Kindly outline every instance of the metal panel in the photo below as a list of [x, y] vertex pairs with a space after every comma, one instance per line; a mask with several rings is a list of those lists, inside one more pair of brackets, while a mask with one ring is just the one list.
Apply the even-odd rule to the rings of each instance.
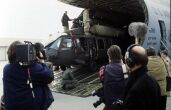
[[137, 16], [137, 14], [139, 15], [143, 15], [143, 11], [142, 6], [144, 4], [144, 0], [57, 0], [63, 2], [64, 2], [64, 3], [78, 7], [85, 8], [95, 9], [95, 10], [99, 9], [106, 10], [115, 11], [125, 14], [129, 14], [133, 16]]

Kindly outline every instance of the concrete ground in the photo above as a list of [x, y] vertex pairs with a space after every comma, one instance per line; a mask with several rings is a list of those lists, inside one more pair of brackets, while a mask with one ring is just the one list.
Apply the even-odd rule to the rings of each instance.
[[[68, 95], [57, 93], [53, 93], [55, 100], [52, 104], [48, 110], [102, 110], [104, 105], [105, 104], [102, 104], [96, 108], [94, 108], [92, 104], [99, 99], [96, 97], [92, 97], [82, 98]], [[167, 99], [167, 103], [166, 110], [171, 110], [171, 97], [168, 97]]]
[[168, 97], [167, 99], [167, 103], [166, 110], [171, 110], [171, 97]]
[[84, 98], [73, 96], [63, 94], [57, 93], [53, 93], [55, 100], [52, 104], [50, 108], [47, 110], [102, 110], [102, 109], [104, 105], [105, 104], [102, 104], [96, 108], [93, 107], [93, 103], [97, 101], [98, 99], [98, 97], [90, 97]]

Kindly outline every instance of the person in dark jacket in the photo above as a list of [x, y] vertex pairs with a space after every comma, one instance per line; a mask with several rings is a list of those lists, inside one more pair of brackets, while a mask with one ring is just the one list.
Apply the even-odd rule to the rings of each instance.
[[66, 90], [70, 90], [76, 87], [77, 83], [77, 80], [75, 79], [73, 74], [76, 69], [69, 68], [67, 69], [64, 71], [63, 71], [61, 83], [63, 89]]
[[[125, 88], [124, 84], [125, 80], [124, 79], [124, 75], [122, 67], [123, 63], [122, 62], [122, 56], [120, 47], [116, 45], [112, 45], [108, 50], [107, 53], [109, 60], [109, 64], [103, 67], [101, 67], [100, 74], [100, 78], [103, 83], [104, 100], [105, 104], [105, 110], [112, 110], [111, 105], [112, 107], [112, 103], [118, 100], [122, 100], [123, 98], [124, 88]], [[103, 71], [101, 70], [104, 69]]]
[[147, 68], [148, 58], [146, 51], [142, 46], [134, 44], [134, 45], [129, 46], [125, 55], [126, 64], [130, 69], [130, 71], [128, 79], [125, 90], [123, 104], [124, 110], [159, 110], [160, 91], [160, 88], [156, 80], [147, 74], [148, 72]]
[[69, 21], [73, 20], [69, 18], [67, 14], [67, 12], [66, 10], [62, 17], [61, 22], [62, 20], [62, 25], [64, 29], [64, 32], [68, 32], [69, 30], [69, 26], [68, 21]]
[[[43, 62], [41, 59], [37, 58], [37, 61], [28, 66], [21, 66], [16, 60], [16, 45], [18, 44], [22, 44], [22, 43], [18, 41], [14, 41], [9, 47], [8, 51], [7, 51], [9, 62], [10, 63], [6, 65], [3, 70], [3, 88], [4, 94], [5, 110], [47, 110], [50, 105], [52, 101], [48, 100], [48, 97], [52, 95], [52, 94], [47, 93], [47, 84], [51, 83], [51, 82], [53, 79], [54, 78], [53, 73]], [[43, 56], [40, 51], [40, 55], [41, 57]], [[31, 77], [31, 81], [29, 80], [29, 76]], [[33, 88], [29, 85], [32, 84], [33, 86]]]

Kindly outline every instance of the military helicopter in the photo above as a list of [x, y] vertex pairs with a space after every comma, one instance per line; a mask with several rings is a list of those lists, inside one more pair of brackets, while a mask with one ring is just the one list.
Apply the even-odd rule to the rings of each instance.
[[48, 57], [48, 61], [53, 62], [53, 65], [58, 65], [63, 66], [63, 65], [67, 66], [74, 65], [89, 65], [92, 71], [93, 69], [93, 71], [97, 70], [97, 63], [104, 62], [106, 62], [108, 58], [107, 57], [107, 49], [113, 44], [118, 44], [118, 46], [120, 41], [125, 42], [125, 45], [120, 45], [124, 48], [125, 48], [134, 41], [132, 37], [132, 40], [128, 39], [126, 41], [122, 41], [125, 39], [121, 37], [116, 38], [108, 37], [100, 37], [93, 35], [62, 35], [54, 41], [48, 45], [46, 47], [46, 52]]
[[[96, 70], [97, 68], [96, 64], [100, 61], [107, 60], [107, 56], [106, 52], [110, 45], [118, 45], [121, 47], [123, 56], [128, 46], [136, 42], [136, 37], [131, 36], [128, 33], [128, 27], [130, 23], [135, 22], [142, 22], [148, 24], [148, 31], [144, 39], [139, 39], [142, 43], [141, 45], [146, 48], [150, 47], [154, 47], [156, 50], [156, 52], [160, 52], [161, 50], [166, 49], [171, 57], [171, 47], [170, 20], [170, 16], [169, 7], [160, 4], [152, 0], [103, 0], [105, 1], [97, 0], [91, 0], [91, 2], [88, 0], [81, 1], [79, 0], [59, 0], [59, 1], [75, 6], [80, 7], [85, 9], [80, 15], [76, 21], [77, 25], [73, 26], [73, 28], [69, 31], [67, 35], [62, 35], [52, 42], [46, 46], [46, 50], [48, 61], [50, 61], [55, 65], [65, 66], [76, 65], [74, 64], [81, 65], [90, 65], [91, 70]], [[81, 24], [79, 24], [81, 20]]]

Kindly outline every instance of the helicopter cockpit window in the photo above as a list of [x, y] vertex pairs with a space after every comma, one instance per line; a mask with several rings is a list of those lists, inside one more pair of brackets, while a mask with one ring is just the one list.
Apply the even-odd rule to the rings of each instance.
[[60, 38], [56, 40], [49, 48], [58, 49], [61, 41], [61, 38]]
[[72, 47], [72, 40], [70, 39], [64, 39], [61, 44], [61, 48], [68, 48]]

